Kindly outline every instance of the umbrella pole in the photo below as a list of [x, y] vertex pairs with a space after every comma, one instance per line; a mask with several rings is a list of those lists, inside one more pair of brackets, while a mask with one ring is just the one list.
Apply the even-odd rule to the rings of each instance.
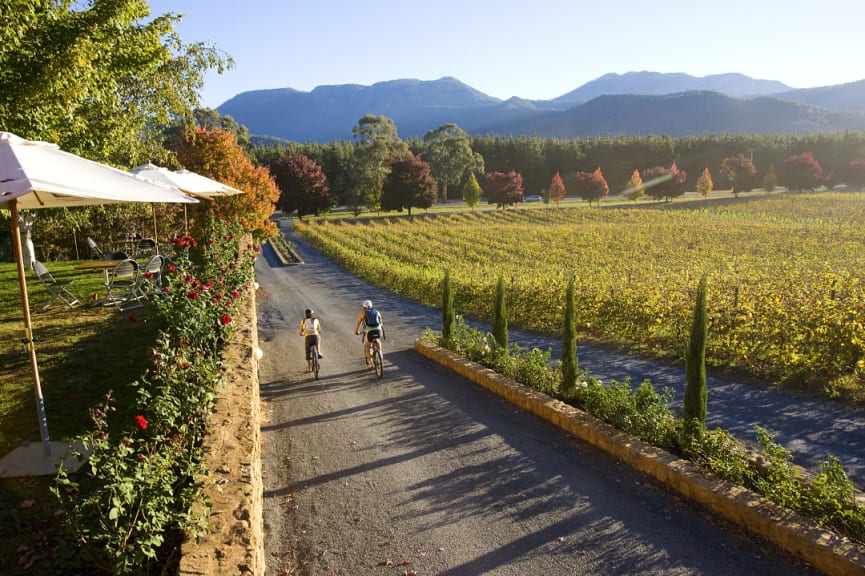
[[153, 226], [153, 239], [156, 243], [158, 245], [157, 217], [156, 214], [155, 203], [151, 203], [152, 212]]
[[17, 200], [12, 200], [11, 206], [12, 234], [13, 248], [15, 252], [24, 319], [25, 340], [24, 344], [29, 356], [33, 375], [34, 391], [36, 396], [37, 410], [40, 426], [40, 432], [46, 456], [51, 457], [51, 448], [48, 433], [46, 413], [41, 388], [34, 341], [33, 342], [29, 303], [26, 286], [26, 281], [18, 220]]

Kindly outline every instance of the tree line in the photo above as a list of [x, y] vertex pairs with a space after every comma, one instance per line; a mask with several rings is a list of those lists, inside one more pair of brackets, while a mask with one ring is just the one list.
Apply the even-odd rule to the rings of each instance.
[[[522, 200], [527, 194], [540, 194], [548, 201], [559, 201], [566, 196], [579, 197], [592, 203], [615, 193], [636, 200], [643, 196], [668, 200], [694, 189], [706, 196], [712, 188], [732, 190], [736, 195], [760, 188], [772, 190], [778, 185], [797, 190], [839, 185], [865, 186], [865, 132], [840, 132], [799, 135], [706, 135], [676, 139], [665, 135], [626, 136], [562, 139], [525, 136], [469, 135], [454, 124], [445, 124], [421, 137], [402, 140], [391, 118], [366, 114], [353, 129], [353, 139], [326, 143], [271, 142], [251, 146], [250, 157], [270, 167], [282, 191], [277, 207], [287, 212], [297, 211], [300, 216], [319, 213], [339, 204], [355, 209], [394, 210], [429, 207], [432, 203], [464, 198], [469, 204], [476, 203], [474, 186], [479, 184], [483, 198], [502, 207]], [[300, 157], [321, 169], [312, 178], [310, 169], [286, 169], [286, 156]], [[392, 160], [413, 156], [416, 162], [401, 165], [394, 179], [402, 184], [388, 184]], [[419, 173], [427, 170], [436, 184], [434, 192], [426, 189], [428, 177]], [[409, 181], [421, 187], [412, 189]]]

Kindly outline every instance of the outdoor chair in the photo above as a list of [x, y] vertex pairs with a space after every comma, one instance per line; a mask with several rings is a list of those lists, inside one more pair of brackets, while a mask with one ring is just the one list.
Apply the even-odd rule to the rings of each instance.
[[109, 277], [107, 287], [107, 300], [112, 303], [121, 311], [137, 308], [142, 306], [141, 300], [146, 298], [140, 287], [140, 267], [134, 259], [125, 259], [115, 265]]
[[80, 303], [80, 299], [71, 292], [68, 288], [75, 280], [60, 281], [56, 280], [43, 263], [34, 260], [33, 265], [34, 271], [41, 282], [49, 294], [49, 299], [46, 304], [42, 307], [43, 311], [50, 307], [56, 300], [60, 300], [71, 308]]
[[157, 254], [150, 258], [144, 268], [144, 272], [140, 276], [140, 291], [149, 299], [154, 295], [164, 297], [162, 282], [162, 272], [165, 265], [165, 257]]
[[151, 238], [144, 238], [139, 240], [138, 240], [134, 248], [133, 254], [133, 258], [139, 258], [147, 256], [151, 256], [157, 253], [157, 243]]
[[91, 237], [87, 237], [86, 240], [87, 245], [91, 252], [91, 257], [94, 259], [103, 259], [103, 253], [96, 242]]

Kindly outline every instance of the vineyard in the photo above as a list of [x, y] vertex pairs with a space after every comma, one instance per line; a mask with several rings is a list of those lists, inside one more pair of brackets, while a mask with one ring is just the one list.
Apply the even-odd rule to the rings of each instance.
[[556, 335], [560, 334], [567, 280], [574, 275], [577, 285], [576, 303], [578, 331], [584, 341], [613, 345], [675, 361], [685, 350], [696, 285], [704, 273], [709, 279], [709, 338], [706, 362], [788, 386], [822, 389], [858, 400], [865, 398], [865, 226], [865, 193], [825, 193], [779, 194], [716, 206], [698, 203], [617, 209], [557, 208], [452, 214], [434, 217], [386, 218], [363, 221], [296, 222], [296, 231], [349, 271], [400, 295], [433, 306], [440, 306], [440, 286], [444, 270], [450, 267], [457, 313], [478, 318], [490, 319], [496, 278], [502, 273], [508, 284], [508, 309], [511, 326]]

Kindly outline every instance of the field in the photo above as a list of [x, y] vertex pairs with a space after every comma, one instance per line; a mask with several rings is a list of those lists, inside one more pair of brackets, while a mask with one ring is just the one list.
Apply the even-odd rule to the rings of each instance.
[[440, 283], [445, 268], [451, 269], [457, 311], [470, 317], [490, 319], [496, 278], [503, 273], [507, 282], [510, 325], [558, 336], [563, 316], [565, 286], [571, 275], [577, 279], [577, 325], [583, 341], [619, 347], [675, 361], [681, 360], [687, 339], [694, 291], [703, 273], [709, 280], [710, 334], [706, 360], [711, 365], [786, 386], [840, 395], [857, 402], [865, 399], [865, 291], [865, 227], [865, 193], [782, 193], [715, 204], [706, 201], [598, 209], [576, 208], [513, 209], [445, 215], [296, 223], [298, 232], [343, 266], [379, 285], [417, 301], [440, 306]]

